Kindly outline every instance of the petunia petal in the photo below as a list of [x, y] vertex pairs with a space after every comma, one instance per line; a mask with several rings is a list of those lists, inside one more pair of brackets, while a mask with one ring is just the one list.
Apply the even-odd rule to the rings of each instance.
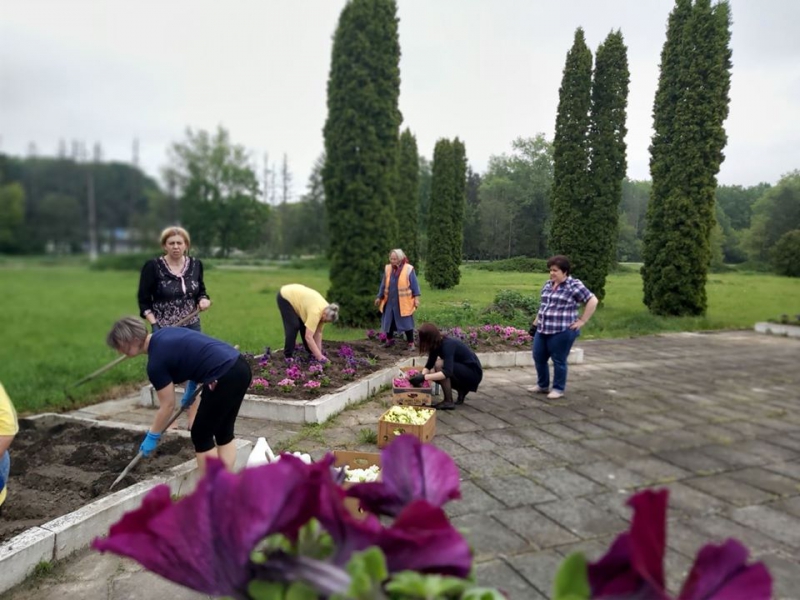
[[168, 486], [160, 486], [149, 492], [139, 509], [125, 515], [120, 522], [111, 527], [108, 538], [94, 540], [93, 547], [101, 551], [109, 551], [132, 558], [159, 575], [195, 590], [212, 595], [236, 595], [247, 583], [247, 567], [251, 551], [260, 540], [273, 533], [295, 536], [299, 528], [313, 516], [318, 508], [318, 481], [326, 473], [330, 479], [330, 464], [306, 465], [294, 457], [285, 457], [279, 462], [245, 470], [237, 474], [227, 472], [220, 461], [209, 460], [206, 476], [199, 482], [196, 491], [177, 503], [172, 503]]
[[386, 555], [388, 571], [395, 572], [413, 570], [425, 573], [433, 573], [458, 577], [468, 577], [471, 567], [472, 559], [468, 543], [461, 533], [451, 525], [443, 510], [423, 500], [417, 500], [408, 505], [397, 518], [391, 527], [383, 531], [376, 542]]
[[664, 586], [664, 576], [663, 559], [666, 541], [666, 510], [668, 495], [667, 490], [656, 491], [646, 490], [631, 497], [628, 503], [634, 511], [629, 531], [619, 535], [605, 555], [597, 561], [588, 565], [589, 580], [593, 598], [609, 598], [629, 596], [641, 596], [656, 599], [668, 598]]
[[746, 565], [748, 551], [738, 540], [730, 539], [719, 545], [708, 544], [699, 551], [694, 564], [679, 596], [679, 600], [769, 600], [771, 596], [771, 578], [765, 566], [759, 563], [750, 566]]
[[647, 490], [636, 494], [629, 499], [628, 503], [634, 510], [630, 529], [632, 560], [633, 565], [638, 574], [654, 589], [663, 590], [665, 586], [664, 565], [664, 556], [666, 545], [666, 518], [668, 498], [668, 490], [664, 489], [659, 491]]
[[347, 494], [360, 499], [365, 508], [374, 513], [395, 516], [401, 512], [406, 505], [417, 499], [423, 499], [435, 506], [440, 507], [450, 500], [460, 498], [460, 481], [458, 469], [452, 458], [445, 452], [430, 444], [423, 444], [415, 436], [403, 435], [397, 438], [382, 452], [381, 463], [381, 481], [356, 485], [349, 489]]
[[316, 516], [323, 528], [331, 535], [336, 549], [331, 561], [337, 565], [343, 565], [348, 562], [353, 552], [357, 552], [375, 544], [378, 535], [383, 529], [378, 519], [373, 515], [367, 514], [365, 518], [360, 520], [353, 517], [343, 503], [344, 492], [339, 486], [332, 484], [322, 485], [319, 492], [319, 510]]

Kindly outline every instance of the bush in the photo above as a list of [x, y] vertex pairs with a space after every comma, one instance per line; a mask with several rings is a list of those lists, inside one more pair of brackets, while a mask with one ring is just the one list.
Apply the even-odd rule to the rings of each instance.
[[94, 270], [137, 271], [141, 270], [146, 261], [152, 259], [155, 255], [151, 253], [132, 253], [128, 254], [102, 255], [94, 262], [90, 264], [90, 268]]
[[509, 322], [512, 323], [521, 321], [526, 322], [534, 316], [538, 310], [539, 304], [539, 299], [533, 296], [526, 296], [515, 290], [501, 290], [496, 295], [493, 303], [486, 308], [483, 312], [501, 316]]
[[299, 258], [291, 260], [288, 263], [281, 265], [281, 268], [300, 269], [326, 270], [330, 270], [330, 260], [324, 256], [316, 256], [311, 258]]
[[[159, 255], [155, 252], [150, 253], [136, 253], [109, 255], [102, 255], [94, 262], [89, 265], [92, 270], [136, 271], [140, 271], [146, 262]], [[203, 266], [205, 272], [215, 267], [213, 261], [209, 261], [203, 260]]]
[[478, 264], [474, 267], [481, 270], [493, 271], [514, 272], [524, 272], [549, 273], [546, 260], [542, 259], [519, 256], [507, 259]]
[[800, 277], [800, 229], [784, 233], [778, 240], [772, 250], [771, 254], [773, 267], [778, 274], [791, 277]]

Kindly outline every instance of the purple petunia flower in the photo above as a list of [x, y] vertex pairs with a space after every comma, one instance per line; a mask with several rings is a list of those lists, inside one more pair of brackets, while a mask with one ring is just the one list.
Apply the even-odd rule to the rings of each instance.
[[139, 509], [128, 513], [112, 527], [107, 538], [95, 538], [92, 547], [103, 552], [107, 551], [134, 559], [149, 570], [184, 586], [209, 595], [244, 598], [250, 575], [248, 568], [251, 551], [260, 540], [273, 533], [281, 533], [293, 539], [301, 526], [313, 516], [317, 503], [317, 491], [308, 481], [326, 473], [330, 479], [330, 460], [305, 465], [298, 459], [284, 456], [279, 462], [245, 470], [237, 474], [229, 473], [220, 461], [212, 459], [208, 461], [206, 476], [200, 481], [195, 492], [178, 502], [172, 502], [170, 488], [166, 485], [159, 485], [148, 493]]
[[381, 481], [357, 484], [347, 490], [347, 495], [359, 498], [363, 507], [373, 513], [397, 516], [405, 506], [417, 499], [423, 499], [434, 506], [440, 507], [450, 500], [461, 498], [458, 468], [453, 460], [447, 453], [432, 445], [421, 443], [418, 438], [410, 435], [400, 435], [381, 454]]
[[[646, 490], [631, 497], [628, 503], [634, 511], [629, 531], [618, 536], [607, 553], [599, 560], [588, 565], [588, 577], [593, 599], [630, 598], [646, 598], [654, 600], [669, 600], [664, 581], [664, 557], [666, 542], [666, 514], [668, 490]], [[762, 563], [746, 565], [748, 551], [738, 541], [730, 539], [720, 545], [708, 544], [699, 551], [689, 576], [677, 600], [769, 600], [771, 596], [771, 578], [767, 569]]]

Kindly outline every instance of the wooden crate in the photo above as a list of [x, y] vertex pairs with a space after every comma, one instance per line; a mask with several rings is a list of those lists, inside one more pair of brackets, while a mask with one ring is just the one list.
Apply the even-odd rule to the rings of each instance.
[[[352, 451], [336, 450], [334, 453], [336, 467], [346, 467], [362, 469], [375, 465], [380, 465], [381, 453], [375, 453]], [[360, 503], [357, 498], [347, 497], [344, 501], [345, 506], [354, 517], [358, 519], [364, 519], [367, 515], [360, 507]], [[355, 482], [345, 482], [341, 485], [346, 489], [355, 484]]]
[[[393, 400], [397, 405], [416, 406], [431, 406], [434, 386], [433, 382], [430, 387], [421, 387], [417, 388], [411, 387], [393, 387]], [[400, 370], [404, 372], [411, 370], [421, 371], [421, 367], [401, 367]]]
[[405, 424], [385, 421], [385, 417], [388, 411], [382, 415], [378, 423], [378, 447], [382, 448], [388, 445], [397, 435], [408, 434], [416, 437], [423, 442], [429, 442], [434, 438], [436, 427], [436, 411], [432, 409], [428, 409], [424, 407], [419, 407], [419, 410], [426, 410], [431, 413], [429, 418], [423, 425]]

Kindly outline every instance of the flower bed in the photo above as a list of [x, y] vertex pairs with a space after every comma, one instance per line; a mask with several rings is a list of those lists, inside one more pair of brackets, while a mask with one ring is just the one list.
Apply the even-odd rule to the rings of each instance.
[[[260, 355], [244, 354], [253, 371], [253, 381], [247, 393], [269, 397], [306, 400], [322, 396], [376, 371], [396, 365], [399, 360], [416, 356], [417, 352], [410, 352], [404, 342], [386, 346], [387, 339], [384, 334], [369, 329], [366, 340], [350, 342], [324, 342], [323, 349], [328, 359], [324, 364], [317, 361], [300, 346], [290, 360], [284, 357], [282, 351], [272, 352], [269, 347]], [[526, 331], [501, 325], [486, 325], [477, 327], [443, 329], [444, 334], [462, 340], [477, 352], [518, 351], [530, 345], [531, 337]]]

